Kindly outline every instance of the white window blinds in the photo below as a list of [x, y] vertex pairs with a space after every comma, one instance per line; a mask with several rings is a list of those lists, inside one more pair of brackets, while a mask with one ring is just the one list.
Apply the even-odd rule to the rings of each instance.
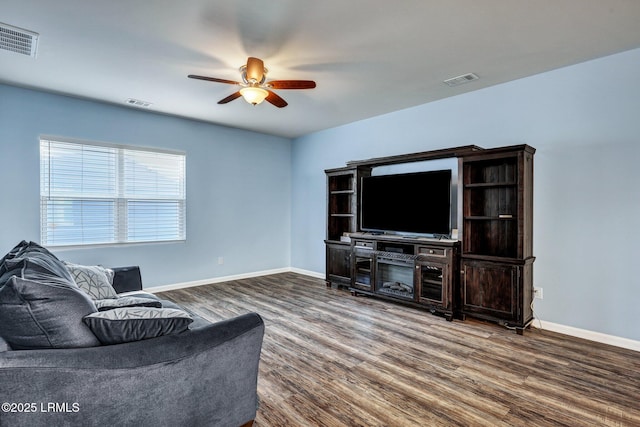
[[41, 181], [41, 239], [43, 245], [54, 246], [184, 240], [186, 235], [185, 224], [185, 187], [186, 159], [184, 154], [122, 147], [42, 139], [40, 143], [41, 161], [40, 173]]

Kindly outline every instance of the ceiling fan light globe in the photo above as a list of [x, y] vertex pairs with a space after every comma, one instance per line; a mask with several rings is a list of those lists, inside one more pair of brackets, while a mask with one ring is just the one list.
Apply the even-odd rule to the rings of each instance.
[[265, 100], [268, 95], [268, 91], [264, 89], [257, 87], [246, 87], [239, 90], [240, 93], [247, 102], [253, 105], [256, 105], [261, 103]]

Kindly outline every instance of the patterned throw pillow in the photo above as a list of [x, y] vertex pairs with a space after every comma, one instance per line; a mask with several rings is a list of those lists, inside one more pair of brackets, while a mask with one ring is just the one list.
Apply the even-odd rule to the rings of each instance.
[[98, 312], [86, 316], [82, 319], [89, 327], [102, 344], [116, 344], [153, 338], [185, 331], [193, 320], [187, 313], [181, 310], [165, 308], [127, 307]]
[[74, 264], [66, 262], [65, 263], [77, 286], [85, 292], [94, 300], [109, 298], [116, 298], [117, 294], [112, 284], [114, 274], [113, 270], [108, 269], [101, 266], [87, 266]]

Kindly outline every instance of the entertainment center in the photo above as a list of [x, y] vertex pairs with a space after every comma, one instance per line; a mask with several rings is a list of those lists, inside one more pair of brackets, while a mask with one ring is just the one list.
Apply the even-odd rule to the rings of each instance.
[[[443, 315], [448, 320], [470, 316], [499, 323], [520, 333], [533, 321], [532, 303], [533, 293], [532, 215], [533, 211], [533, 156], [536, 150], [526, 144], [492, 149], [470, 146], [349, 162], [346, 167], [325, 170], [327, 181], [327, 200], [326, 277], [327, 286], [348, 287], [353, 295], [368, 295], [425, 309]], [[427, 165], [438, 159], [457, 159], [457, 177], [449, 170], [429, 170], [407, 173], [377, 173], [384, 167], [422, 162]]]

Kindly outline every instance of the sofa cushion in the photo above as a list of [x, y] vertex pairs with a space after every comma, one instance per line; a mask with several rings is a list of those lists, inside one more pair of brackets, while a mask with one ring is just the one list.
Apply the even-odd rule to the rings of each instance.
[[99, 345], [99, 341], [82, 321], [82, 317], [96, 311], [95, 305], [76, 285], [69, 272], [62, 262], [45, 248], [33, 242], [22, 241], [0, 260], [0, 335], [14, 349], [87, 347]]
[[116, 344], [153, 338], [185, 331], [193, 320], [185, 311], [175, 309], [140, 307], [125, 307], [90, 314], [85, 317], [84, 321], [103, 344]]
[[142, 290], [142, 280], [139, 266], [124, 266], [122, 267], [113, 268], [114, 273], [113, 286], [117, 293], [121, 293]]
[[138, 297], [128, 296], [123, 296], [116, 298], [110, 298], [95, 300], [94, 302], [98, 311], [103, 311], [125, 307], [147, 307], [162, 308], [162, 303], [156, 299]]
[[101, 344], [92, 332], [82, 321], [83, 317], [96, 311], [95, 305], [87, 296], [74, 285], [51, 279], [34, 281], [13, 275], [0, 289], [0, 335], [8, 342], [12, 349], [57, 348], [89, 347]]
[[91, 266], [81, 265], [65, 262], [64, 263], [78, 287], [89, 295], [94, 300], [109, 298], [116, 298], [117, 294], [113, 287], [113, 280], [114, 274], [113, 270], [105, 268], [101, 266]]
[[45, 248], [33, 242], [22, 241], [0, 260], [0, 287], [5, 283], [13, 276], [36, 281], [43, 280], [50, 282], [54, 281], [58, 283], [75, 285], [74, 281], [65, 265], [56, 257]]

